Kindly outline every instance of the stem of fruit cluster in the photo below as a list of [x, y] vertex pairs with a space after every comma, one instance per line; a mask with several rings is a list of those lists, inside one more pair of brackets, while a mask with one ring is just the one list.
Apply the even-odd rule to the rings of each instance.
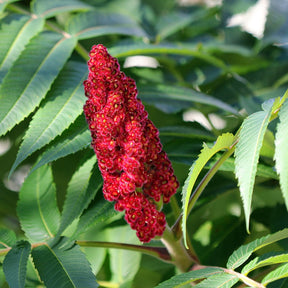
[[169, 226], [167, 225], [165, 230], [161, 238], [162, 243], [164, 244], [168, 251], [172, 259], [173, 264], [180, 270], [183, 272], [187, 272], [192, 266], [196, 261], [197, 264], [198, 260], [197, 256], [192, 253], [193, 249], [191, 250], [186, 249], [183, 243], [183, 238], [177, 239]]

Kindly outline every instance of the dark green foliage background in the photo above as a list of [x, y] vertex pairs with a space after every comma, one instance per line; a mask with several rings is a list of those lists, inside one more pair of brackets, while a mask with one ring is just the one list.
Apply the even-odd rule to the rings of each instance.
[[[89, 145], [90, 138], [82, 112], [82, 107], [85, 101], [82, 83], [86, 76], [87, 53], [94, 44], [103, 43], [112, 55], [118, 58], [124, 72], [136, 80], [139, 96], [143, 101], [151, 119], [159, 129], [162, 143], [171, 160], [180, 184], [180, 188], [171, 206], [165, 208], [170, 226], [176, 220], [181, 204], [181, 189], [191, 166], [200, 152], [203, 142], [212, 144], [221, 133], [228, 132], [235, 133], [247, 116], [261, 109], [261, 104], [268, 99], [282, 96], [287, 88], [288, 77], [287, 22], [287, 1], [271, 1], [263, 37], [259, 39], [238, 27], [227, 27], [228, 17], [247, 10], [255, 1], [239, 0], [224, 0], [221, 6], [209, 8], [204, 5], [179, 6], [174, 0], [147, 0], [89, 0], [41, 1], [1, 1], [0, 43], [0, 69], [0, 124], [14, 98], [21, 95], [21, 85], [27, 85], [30, 75], [25, 65], [30, 65], [30, 56], [43, 53], [59, 39], [65, 39], [62, 50], [50, 59], [31, 88], [31, 93], [24, 96], [23, 105], [8, 116], [8, 121], [0, 125], [1, 141], [9, 141], [11, 148], [0, 156], [0, 228], [14, 231], [19, 239], [25, 237], [21, 229], [16, 211], [19, 188], [13, 190], [6, 182], [15, 180], [15, 173], [22, 167], [36, 168], [50, 165], [57, 193], [57, 201], [60, 211], [70, 210], [72, 204], [64, 204], [67, 191], [79, 169], [93, 154]], [[258, 169], [253, 197], [250, 230], [252, 234], [247, 235], [241, 199], [235, 178], [233, 160], [226, 162], [204, 191], [187, 221], [187, 229], [202, 264], [208, 265], [225, 266], [229, 255], [241, 245], [268, 233], [272, 233], [287, 227], [288, 215], [274, 170], [274, 137], [277, 120], [267, 127], [272, 133], [265, 140], [260, 155], [260, 162], [262, 169]], [[98, 280], [106, 287], [153, 287], [175, 275], [175, 267], [146, 255], [135, 254], [119, 255], [113, 249], [95, 248], [84, 248]], [[79, 232], [72, 224], [66, 235], [73, 239], [110, 241], [127, 240], [131, 243], [138, 243], [121, 216], [115, 214], [110, 206], [105, 208], [101, 191], [101, 178], [92, 166], [87, 168], [88, 174], [96, 175], [94, 184], [79, 176], [79, 180], [88, 181], [92, 186], [84, 192], [79, 213], [70, 219], [68, 213], [62, 231], [77, 218], [82, 220]], [[40, 20], [31, 40], [26, 32], [27, 40], [21, 52], [2, 67], [11, 35], [8, 28], [21, 21], [25, 22], [24, 15], [30, 19], [32, 10]], [[224, 128], [207, 129], [196, 122], [185, 122], [182, 114], [191, 110], [200, 112], [207, 118], [214, 114], [225, 122]], [[123, 67], [128, 56], [147, 55], [155, 58], [159, 63], [158, 68], [140, 67]], [[43, 287], [30, 262], [25, 287]], [[8, 287], [1, 268], [4, 258], [0, 256], [0, 287]], [[285, 239], [269, 249], [288, 250], [288, 243]], [[48, 123], [53, 128], [44, 131], [44, 138], [36, 130]], [[49, 120], [49, 116], [59, 108], [59, 113]], [[128, 271], [118, 271], [115, 267], [126, 267]], [[67, 103], [63, 104], [60, 97], [67, 97]], [[64, 144], [75, 142], [65, 150]], [[62, 37], [68, 32], [72, 38]], [[41, 82], [39, 91], [35, 88]]]

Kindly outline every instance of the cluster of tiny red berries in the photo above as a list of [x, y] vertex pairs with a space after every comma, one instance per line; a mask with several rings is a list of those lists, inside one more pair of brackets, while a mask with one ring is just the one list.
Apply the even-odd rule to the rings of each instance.
[[88, 98], [84, 107], [84, 111], [92, 137], [92, 146], [97, 156], [99, 168], [103, 178], [103, 195], [109, 201], [115, 201], [115, 209], [119, 211], [125, 211], [125, 220], [130, 224], [131, 228], [136, 230], [138, 238], [143, 242], [148, 242], [157, 235], [161, 236], [165, 229], [166, 222], [164, 213], [157, 210], [155, 203], [161, 200], [165, 203], [169, 202], [170, 198], [176, 191], [179, 185], [170, 162], [160, 143], [158, 130], [149, 119], [142, 103], [137, 97], [137, 88], [134, 80], [128, 77], [121, 71], [117, 59], [111, 56], [103, 45], [99, 44], [92, 47], [88, 63], [89, 71], [88, 79], [84, 81], [85, 94]]

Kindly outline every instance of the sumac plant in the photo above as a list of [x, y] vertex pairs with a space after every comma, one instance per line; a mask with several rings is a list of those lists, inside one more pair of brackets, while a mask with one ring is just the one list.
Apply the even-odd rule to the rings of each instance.
[[[287, 74], [288, 70], [286, 1], [215, 1], [214, 5], [204, 6], [210, 1], [90, 0], [45, 0], [22, 1], [5, 0], [0, 2], [0, 260], [0, 288], [39, 287], [57, 288], [122, 287], [133, 288], [168, 287], [227, 288], [257, 287], [288, 288], [288, 109]], [[257, 10], [262, 17], [257, 31], [249, 26], [248, 18]], [[247, 22], [238, 24], [239, 14]]]

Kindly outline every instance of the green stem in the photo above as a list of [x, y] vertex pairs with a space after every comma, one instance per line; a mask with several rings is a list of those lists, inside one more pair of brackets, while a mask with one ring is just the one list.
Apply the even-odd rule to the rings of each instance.
[[187, 272], [192, 265], [196, 262], [198, 262], [198, 258], [193, 255], [191, 255], [190, 251], [184, 247], [182, 239], [177, 239], [168, 225], [167, 225], [165, 230], [161, 238], [162, 243], [164, 244], [172, 258], [173, 263], [177, 268], [183, 272]]
[[75, 243], [82, 247], [97, 247], [106, 248], [123, 249], [132, 251], [139, 252], [155, 257], [162, 260], [166, 262], [170, 262], [173, 260], [172, 259], [168, 252], [166, 248], [160, 247], [154, 247], [138, 245], [121, 243], [113, 242], [90, 241], [81, 241], [79, 240]]

